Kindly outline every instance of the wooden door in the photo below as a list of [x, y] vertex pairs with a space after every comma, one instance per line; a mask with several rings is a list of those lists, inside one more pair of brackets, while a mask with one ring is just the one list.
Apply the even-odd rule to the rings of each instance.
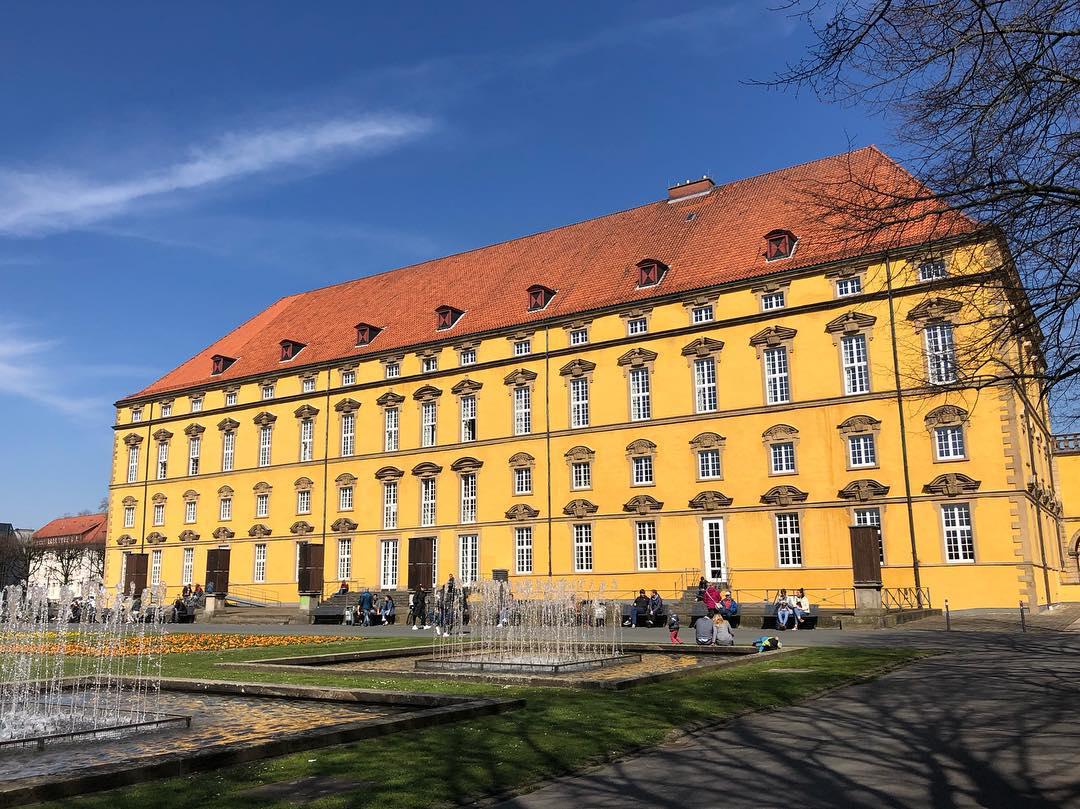
[[301, 542], [299, 546], [298, 592], [302, 594], [316, 593], [322, 594], [324, 585], [324, 546], [320, 544]]
[[230, 549], [226, 548], [208, 549], [207, 556], [207, 567], [206, 580], [209, 590], [209, 584], [213, 583], [213, 594], [227, 594], [229, 583]]
[[147, 576], [149, 555], [145, 553], [126, 553], [124, 588], [124, 593], [128, 595], [135, 595], [141, 597], [143, 591], [147, 585]]
[[431, 537], [415, 538], [409, 538], [408, 559], [408, 589], [415, 590], [421, 582], [429, 590], [433, 587], [435, 572], [434, 567], [435, 539]]

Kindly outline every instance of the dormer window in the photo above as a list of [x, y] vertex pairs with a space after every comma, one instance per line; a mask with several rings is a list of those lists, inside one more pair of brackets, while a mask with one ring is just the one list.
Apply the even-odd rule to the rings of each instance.
[[285, 339], [280, 342], [280, 362], [292, 360], [305, 346], [305, 344], [292, 340]]
[[236, 360], [233, 358], [218, 354], [211, 357], [212, 363], [211, 375], [219, 375], [229, 368]]
[[366, 323], [359, 323], [355, 326], [357, 335], [356, 342], [356, 346], [362, 346], [370, 344], [379, 334], [383, 329]]
[[658, 285], [661, 281], [669, 268], [666, 264], [655, 259], [645, 259], [637, 264], [639, 274], [637, 286], [640, 288], [654, 286]]
[[539, 311], [545, 309], [555, 294], [556, 291], [541, 285], [534, 285], [527, 288], [528, 311]]
[[437, 330], [446, 330], [452, 328], [464, 313], [463, 311], [447, 305], [439, 306], [435, 311], [437, 318], [436, 326]]
[[786, 259], [794, 255], [798, 239], [794, 234], [786, 230], [773, 230], [764, 237], [766, 241], [766, 250], [764, 255], [767, 261]]

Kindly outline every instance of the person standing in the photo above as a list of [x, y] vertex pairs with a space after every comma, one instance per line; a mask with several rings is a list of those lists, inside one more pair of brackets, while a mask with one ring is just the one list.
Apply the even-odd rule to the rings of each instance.
[[373, 598], [371, 593], [366, 587], [359, 599], [359, 607], [361, 614], [362, 626], [371, 626], [371, 616], [373, 605]]
[[705, 607], [710, 618], [715, 615], [718, 609], [718, 605], [721, 598], [721, 594], [715, 583], [709, 583], [704, 594], [703, 601]]
[[426, 623], [427, 609], [426, 603], [427, 593], [422, 583], [418, 585], [414, 595], [413, 604], [413, 630], [415, 631], [422, 627], [424, 629], [429, 629], [431, 626]]
[[678, 615], [672, 611], [668, 619], [668, 627], [671, 644], [681, 645], [683, 643], [679, 637], [680, 625]]

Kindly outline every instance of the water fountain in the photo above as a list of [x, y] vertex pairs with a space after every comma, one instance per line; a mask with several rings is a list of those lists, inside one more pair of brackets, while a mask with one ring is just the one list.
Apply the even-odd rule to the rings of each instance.
[[[620, 604], [605, 597], [605, 585], [587, 592], [582, 583], [561, 579], [545, 579], [515, 583], [513, 591], [506, 581], [480, 580], [466, 588], [467, 598], [462, 598], [459, 590], [444, 612], [443, 627], [452, 630], [436, 638], [432, 659], [416, 661], [416, 669], [424, 670], [495, 672], [531, 674], [557, 674], [592, 669], [635, 661], [640, 656], [622, 654]], [[463, 629], [466, 610], [469, 618], [467, 633]]]
[[43, 747], [47, 744], [90, 738], [112, 737], [131, 732], [190, 722], [189, 718], [156, 711], [161, 679], [161, 636], [163, 632], [163, 590], [126, 594], [90, 584], [78, 590], [63, 588], [58, 602], [48, 602], [45, 588], [9, 586], [0, 595], [0, 750], [12, 747]]

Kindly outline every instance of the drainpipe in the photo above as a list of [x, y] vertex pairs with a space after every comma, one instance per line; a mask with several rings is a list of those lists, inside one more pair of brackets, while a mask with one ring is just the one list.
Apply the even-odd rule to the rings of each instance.
[[[325, 401], [325, 411], [323, 477], [322, 529], [321, 530], [324, 550], [323, 555], [323, 580], [321, 589], [325, 591], [325, 569], [327, 562], [326, 556], [327, 526], [328, 471], [329, 451], [329, 430], [331, 418], [331, 394], [332, 370], [327, 369], [327, 385]], [[324, 592], [320, 592], [319, 596], [320, 600]]]
[[[1049, 576], [1047, 565], [1044, 533], [1042, 521], [1043, 511], [1042, 505], [1036, 498], [1035, 507], [1036, 521], [1046, 596], [1046, 607], [1051, 605], [1051, 592]], [[1032, 479], [1038, 490], [1039, 486], [1039, 478], [1030, 413], [1027, 397], [1022, 393], [1020, 397], [1024, 410], [1024, 416], [1029, 454], [1031, 459], [1031, 469]], [[1017, 334], [1016, 340], [1020, 370], [1021, 382], [1024, 378], [1026, 371], [1022, 341]]]
[[549, 578], [553, 576], [553, 556], [552, 552], [553, 536], [552, 507], [552, 459], [551, 436], [550, 397], [550, 326], [545, 326], [544, 333], [545, 346], [544, 355], [545, 426], [546, 474], [547, 518], [547, 574]]
[[143, 489], [140, 545], [139, 554], [145, 553], [145, 535], [147, 508], [147, 502], [149, 482], [149, 474], [152, 436], [150, 430], [153, 418], [153, 411], [154, 403], [150, 402], [148, 408], [149, 409], [146, 427], [147, 433], [146, 437], [147, 447], [144, 458], [144, 476]]
[[886, 254], [885, 261], [892, 357], [894, 365], [894, 379], [900, 431], [907, 517], [911, 552], [914, 583], [916, 590], [917, 606], [921, 609], [923, 605], [920, 568], [915, 530], [907, 440], [905, 413], [900, 373], [896, 331], [893, 285], [890, 260]]

